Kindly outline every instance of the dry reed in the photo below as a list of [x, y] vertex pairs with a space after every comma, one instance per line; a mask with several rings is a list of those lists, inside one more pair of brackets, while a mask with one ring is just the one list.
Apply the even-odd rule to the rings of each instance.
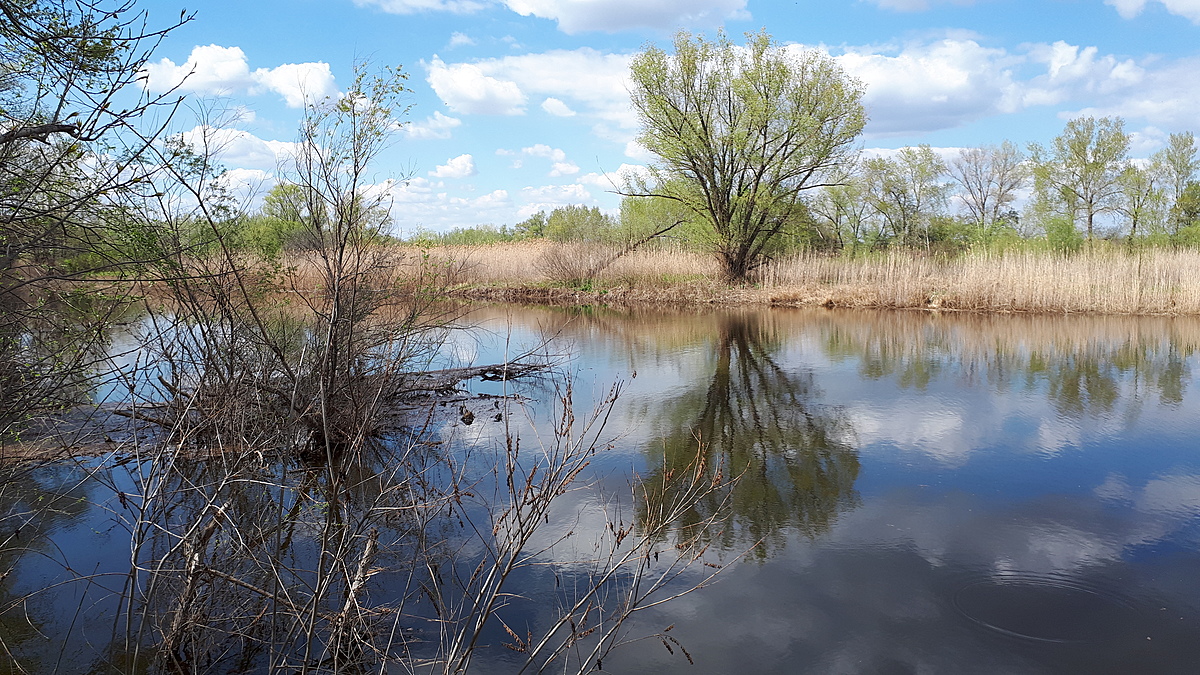
[[[901, 251], [854, 258], [801, 254], [774, 262], [760, 270], [756, 283], [732, 287], [720, 282], [718, 265], [712, 257], [679, 248], [656, 248], [629, 252], [584, 280], [567, 271], [595, 267], [595, 261], [606, 257], [595, 245], [530, 241], [477, 246], [440, 247], [428, 250], [397, 246], [389, 254], [414, 276], [433, 274], [451, 286], [451, 294], [462, 298], [554, 303], [711, 304], [940, 309], [985, 312], [1076, 313], [1151, 315], [1200, 315], [1200, 251], [1186, 250], [1100, 248], [1071, 255], [1040, 251], [998, 253], [975, 252], [948, 259]], [[314, 260], [295, 254], [284, 261], [296, 290], [317, 277]]]
[[[871, 308], [911, 308], [997, 312], [1200, 315], [1200, 251], [1097, 249], [1072, 255], [1031, 251], [1001, 253], [975, 252], [947, 260], [903, 251], [853, 258], [803, 254], [777, 261], [760, 270], [758, 283], [732, 287], [720, 283], [717, 264], [711, 257], [680, 249], [649, 249], [622, 256], [584, 285], [565, 286], [548, 273], [544, 261], [551, 243], [524, 242], [477, 247], [450, 247], [432, 250], [430, 258], [462, 264], [458, 295], [509, 300], [584, 302], [652, 302], [671, 304], [731, 304], [816, 305]], [[571, 245], [556, 245], [553, 255], [572, 256]]]

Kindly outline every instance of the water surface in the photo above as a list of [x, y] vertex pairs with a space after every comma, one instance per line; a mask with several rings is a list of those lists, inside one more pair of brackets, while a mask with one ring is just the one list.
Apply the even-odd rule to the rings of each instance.
[[[473, 330], [456, 334], [442, 352], [446, 362], [494, 362], [553, 338], [548, 348], [572, 375], [576, 406], [581, 415], [618, 383], [622, 389], [606, 429], [617, 440], [594, 459], [581, 489], [563, 498], [534, 544], [547, 544], [565, 532], [604, 528], [593, 507], [617, 494], [630, 522], [642, 522], [672, 496], [661, 479], [700, 466], [722, 486], [694, 504], [673, 527], [674, 538], [702, 532], [714, 564], [725, 564], [713, 584], [642, 614], [628, 627], [630, 637], [671, 629], [673, 654], [658, 639], [627, 644], [602, 664], [611, 672], [948, 673], [1194, 673], [1200, 660], [1200, 460], [1196, 420], [1200, 399], [1194, 385], [1200, 324], [1196, 319], [996, 316], [808, 310], [673, 312], [481, 307], [466, 317]], [[4, 643], [28, 650], [45, 671], [63, 663], [105, 663], [105, 646], [128, 552], [118, 492], [136, 492], [131, 478], [107, 471], [104, 481], [85, 480], [90, 465], [62, 464], [23, 473], [4, 490], [5, 528], [21, 528], [22, 547], [5, 549], [16, 572], [0, 580], [0, 600], [86, 573], [89, 580], [0, 617]], [[504, 611], [508, 625], [536, 629], [551, 620], [557, 575], [525, 573], [514, 579], [520, 597]], [[503, 434], [504, 423], [481, 413], [471, 425], [452, 420], [431, 431], [457, 447], [491, 448]], [[534, 425], [545, 425], [553, 392], [537, 383], [474, 383], [475, 393], [521, 393]], [[474, 664], [480, 672], [504, 672], [515, 658], [497, 627]], [[553, 569], [570, 569], [580, 551], [557, 547], [540, 556]], [[52, 636], [68, 632], [85, 636], [62, 650]], [[630, 498], [629, 484], [649, 486]]]

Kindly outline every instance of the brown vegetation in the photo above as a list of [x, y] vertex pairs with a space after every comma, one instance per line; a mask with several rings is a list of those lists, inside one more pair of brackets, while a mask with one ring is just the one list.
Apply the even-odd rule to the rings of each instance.
[[[564, 279], [555, 270], [571, 267], [571, 256], [590, 259], [596, 254], [584, 245], [520, 242], [474, 247], [447, 247], [430, 250], [430, 257], [461, 265], [460, 284], [451, 291], [456, 297], [539, 303], [725, 304], [955, 310], [986, 312], [1076, 313], [1150, 315], [1200, 315], [1200, 251], [1156, 249], [1136, 250], [1099, 246], [1071, 255], [1046, 251], [972, 252], [951, 259], [902, 251], [853, 258], [803, 254], [776, 261], [763, 269], [755, 284], [732, 286], [721, 283], [718, 264], [710, 257], [680, 249], [632, 251], [585, 281]], [[546, 264], [549, 247], [553, 246], [554, 265]]]

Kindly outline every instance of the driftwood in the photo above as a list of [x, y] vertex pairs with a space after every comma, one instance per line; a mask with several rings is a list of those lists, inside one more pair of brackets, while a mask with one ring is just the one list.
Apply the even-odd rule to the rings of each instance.
[[515, 379], [539, 373], [548, 367], [544, 364], [518, 363], [507, 363], [481, 366], [435, 370], [412, 374], [400, 391], [400, 395], [410, 395], [419, 393], [444, 392], [451, 390], [462, 381], [478, 378], [484, 381], [503, 381]]

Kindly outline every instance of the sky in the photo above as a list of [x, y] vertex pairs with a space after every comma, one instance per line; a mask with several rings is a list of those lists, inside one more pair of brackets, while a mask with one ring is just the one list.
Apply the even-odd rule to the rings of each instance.
[[618, 177], [654, 161], [636, 142], [639, 122], [629, 105], [627, 70], [631, 57], [650, 43], [667, 49], [680, 28], [712, 36], [722, 29], [740, 43], [745, 33], [765, 30], [779, 42], [825, 51], [864, 86], [869, 121], [860, 143], [868, 153], [925, 143], [944, 152], [1005, 141], [1049, 143], [1077, 115], [1122, 116], [1132, 137], [1132, 157], [1144, 157], [1162, 147], [1169, 133], [1200, 130], [1200, 0], [869, 0], [769, 2], [754, 0], [206, 0], [199, 6], [168, 0], [140, 0], [152, 26], [170, 23], [186, 8], [196, 18], [167, 36], [148, 63], [144, 86], [156, 93], [175, 86], [189, 98], [174, 127], [188, 139], [198, 138], [201, 124], [219, 141], [228, 183], [244, 194], [262, 194], [281, 178], [308, 99], [341, 94], [352, 80], [356, 63], [400, 68], [408, 76], [404, 122], [369, 174], [371, 182], [390, 192], [396, 235], [482, 225], [514, 225], [538, 211], [575, 203], [616, 210]]

